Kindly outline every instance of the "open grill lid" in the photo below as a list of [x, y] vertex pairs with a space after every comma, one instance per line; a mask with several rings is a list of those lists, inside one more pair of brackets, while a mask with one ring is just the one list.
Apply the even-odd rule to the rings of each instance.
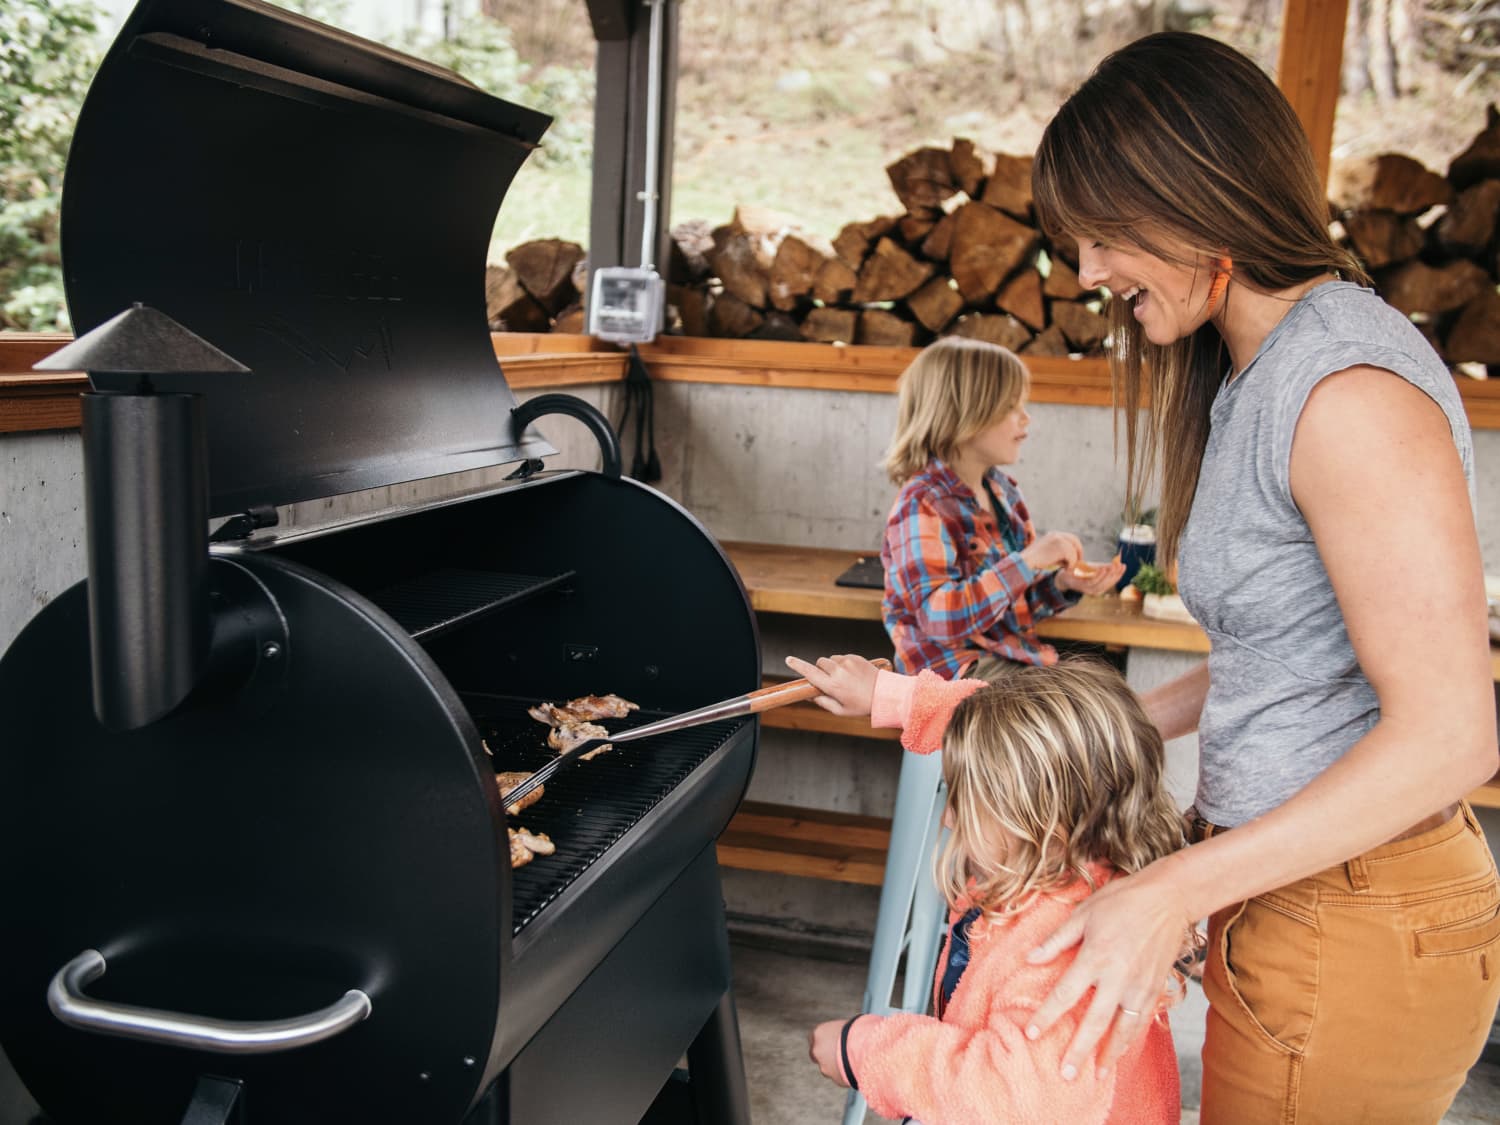
[[[70, 316], [79, 336], [138, 302], [160, 309], [250, 369], [250, 374], [153, 378], [157, 391], [202, 392], [207, 409], [212, 516], [543, 456], [555, 450], [534, 434], [517, 442], [509, 420], [515, 401], [493, 353], [485, 316], [484, 273], [494, 215], [514, 175], [551, 119], [489, 95], [451, 73], [255, 0], [140, 0], [95, 76], [74, 133], [62, 202], [63, 256]], [[131, 390], [135, 376], [95, 375], [99, 390]]]

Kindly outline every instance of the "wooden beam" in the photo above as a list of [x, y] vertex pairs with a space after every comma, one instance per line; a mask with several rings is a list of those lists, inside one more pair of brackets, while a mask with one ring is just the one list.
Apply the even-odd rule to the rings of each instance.
[[631, 14], [632, 6], [629, 0], [587, 0], [587, 7], [595, 40], [600, 42], [624, 40], [629, 39], [631, 32]]
[[1286, 0], [1282, 18], [1282, 30], [1277, 73], [1278, 85], [1291, 104], [1306, 132], [1321, 179], [1326, 188], [1328, 182], [1336, 112], [1341, 86], [1342, 60], [1348, 0]]

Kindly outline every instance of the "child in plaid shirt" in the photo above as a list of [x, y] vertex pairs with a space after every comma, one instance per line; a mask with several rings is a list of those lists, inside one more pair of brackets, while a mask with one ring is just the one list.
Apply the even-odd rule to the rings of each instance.
[[1025, 408], [1030, 376], [1018, 357], [1007, 349], [979, 340], [947, 336], [926, 347], [901, 376], [897, 431], [884, 467], [901, 489], [887, 522], [882, 553], [886, 577], [883, 620], [894, 645], [898, 670], [910, 674], [929, 668], [948, 679], [981, 656], [1043, 666], [1057, 662], [1057, 652], [1038, 638], [1035, 623], [1074, 604], [1082, 594], [1100, 594], [1112, 588], [1124, 572], [1121, 563], [1085, 564], [1078, 536], [1058, 530], [1037, 537], [1017, 482], [998, 467], [1016, 463], [1031, 420]]

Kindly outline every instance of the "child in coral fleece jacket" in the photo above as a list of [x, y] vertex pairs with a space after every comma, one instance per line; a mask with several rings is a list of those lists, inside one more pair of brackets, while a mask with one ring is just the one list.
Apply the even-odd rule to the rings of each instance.
[[949, 930], [934, 982], [932, 1015], [867, 1015], [821, 1023], [810, 1036], [810, 1054], [828, 1078], [860, 1090], [875, 1113], [928, 1125], [975, 1125], [982, 1122], [1173, 1125], [1181, 1119], [1178, 1073], [1165, 1011], [1180, 982], [1144, 1011], [1119, 1010], [1116, 1027], [1141, 1018], [1152, 1022], [1147, 1034], [1108, 1071], [1087, 1065], [1080, 1074], [1064, 1074], [1061, 1061], [1084, 1005], [1040, 1035], [1030, 1025], [1033, 1014], [1071, 961], [1071, 954], [1033, 965], [1026, 956], [1062, 924], [1076, 904], [1120, 873], [1138, 870], [1182, 843], [1182, 820], [1162, 787], [1163, 748], [1160, 736], [1116, 671], [1100, 663], [1068, 661], [1054, 667], [1013, 666], [993, 687], [980, 680], [947, 681], [929, 671], [910, 677], [880, 671], [858, 656], [787, 662], [825, 692], [818, 702], [838, 715], [872, 714], [873, 725], [903, 727], [903, 746], [920, 754], [942, 749], [949, 796], [944, 823], [953, 831], [937, 865], [937, 877], [951, 908]]

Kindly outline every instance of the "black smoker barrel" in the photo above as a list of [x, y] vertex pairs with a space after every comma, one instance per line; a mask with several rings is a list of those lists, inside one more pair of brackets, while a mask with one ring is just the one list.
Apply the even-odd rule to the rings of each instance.
[[[631, 743], [549, 778], [541, 801], [511, 818], [495, 778], [549, 759], [532, 705], [613, 691], [641, 705], [634, 721], [678, 713], [759, 687], [759, 639], [744, 588], [716, 543], [686, 511], [649, 488], [611, 473], [537, 472], [550, 446], [525, 423], [557, 402], [516, 409], [485, 328], [482, 276], [495, 207], [547, 121], [436, 69], [253, 0], [141, 0], [99, 70], [77, 125], [63, 199], [64, 268], [78, 343], [125, 309], [157, 310], [249, 370], [209, 377], [196, 365], [94, 365], [85, 458], [89, 479], [90, 577], [45, 606], [0, 659], [0, 902], [0, 1041], [26, 1086], [57, 1125], [483, 1125], [749, 1123], [714, 842], [747, 789], [757, 747], [754, 721], [735, 720]], [[275, 506], [494, 465], [516, 468], [499, 487], [306, 532], [266, 530]], [[556, 850], [513, 870], [508, 828], [549, 835]], [[607, 446], [613, 437], [595, 412], [575, 405]], [[227, 518], [206, 548], [204, 516]]]

